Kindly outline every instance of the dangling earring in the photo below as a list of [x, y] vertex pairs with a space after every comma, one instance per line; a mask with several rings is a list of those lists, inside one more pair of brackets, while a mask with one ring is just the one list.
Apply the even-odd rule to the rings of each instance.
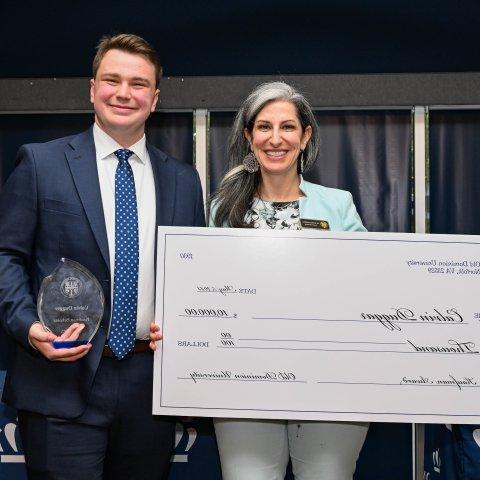
[[301, 150], [299, 161], [300, 165], [300, 174], [302, 174], [304, 170], [304, 150]]
[[245, 170], [250, 173], [254, 173], [258, 171], [259, 167], [259, 164], [253, 152], [249, 152], [244, 158], [243, 161], [243, 165]]

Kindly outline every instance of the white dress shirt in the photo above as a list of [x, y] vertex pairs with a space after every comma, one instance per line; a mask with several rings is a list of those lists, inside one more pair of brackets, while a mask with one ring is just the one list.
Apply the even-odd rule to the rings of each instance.
[[[133, 172], [137, 202], [139, 243], [139, 262], [136, 339], [149, 339], [149, 323], [154, 321], [154, 307], [155, 273], [154, 268], [156, 217], [156, 201], [154, 177], [149, 155], [146, 146], [145, 134], [138, 142], [127, 148], [133, 152], [128, 160]], [[102, 130], [94, 123], [93, 132], [99, 181], [108, 240], [110, 261], [112, 302], [113, 296], [115, 253], [115, 176], [118, 160], [114, 153], [118, 149], [124, 148]]]

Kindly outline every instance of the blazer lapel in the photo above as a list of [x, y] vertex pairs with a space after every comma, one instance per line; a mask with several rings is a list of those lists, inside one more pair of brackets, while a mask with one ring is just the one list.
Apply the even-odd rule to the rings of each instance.
[[155, 182], [156, 200], [156, 225], [163, 225], [165, 226], [172, 225], [174, 213], [176, 181], [175, 172], [170, 162], [167, 161], [167, 157], [164, 153], [147, 143], [147, 147], [151, 162]]
[[66, 151], [66, 156], [71, 172], [76, 187], [85, 211], [93, 233], [104, 260], [110, 271], [110, 264], [107, 235], [104, 217], [96, 160], [96, 155], [93, 137], [92, 129], [89, 130], [75, 137], [70, 143], [72, 149]]

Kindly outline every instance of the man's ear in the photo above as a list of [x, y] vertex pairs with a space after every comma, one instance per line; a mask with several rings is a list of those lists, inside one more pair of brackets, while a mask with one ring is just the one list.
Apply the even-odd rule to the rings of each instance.
[[95, 82], [94, 78], [91, 78], [90, 81], [90, 101], [93, 105], [94, 101], [94, 94]]
[[157, 88], [154, 94], [154, 100], [152, 104], [151, 111], [152, 112], [154, 112], [155, 109], [158, 101], [159, 100], [160, 90], [158, 89]]

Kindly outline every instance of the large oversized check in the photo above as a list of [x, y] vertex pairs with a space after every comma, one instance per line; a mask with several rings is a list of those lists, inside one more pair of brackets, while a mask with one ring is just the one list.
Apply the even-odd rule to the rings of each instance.
[[305, 231], [282, 231], [186, 228], [159, 228], [156, 319], [165, 336], [155, 355], [154, 414], [264, 418], [461, 423], [480, 423], [480, 237], [456, 236]]

